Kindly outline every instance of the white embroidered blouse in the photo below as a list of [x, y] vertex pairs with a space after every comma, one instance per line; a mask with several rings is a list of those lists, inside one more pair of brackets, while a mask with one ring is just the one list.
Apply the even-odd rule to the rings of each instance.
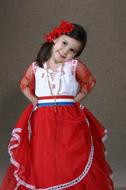
[[46, 61], [43, 65], [43, 68], [39, 67], [36, 62], [33, 62], [28, 68], [20, 82], [20, 86], [23, 92], [27, 86], [28, 87], [29, 87], [31, 93], [33, 96], [33, 94], [38, 97], [47, 96], [51, 96], [50, 89], [48, 82], [48, 80], [49, 80], [53, 94], [53, 95], [57, 95], [57, 92], [59, 88], [59, 83], [61, 79], [61, 85], [58, 96], [59, 95], [77, 96], [78, 89], [85, 92], [89, 93], [93, 87], [96, 82], [96, 81], [90, 70], [89, 70], [85, 64], [80, 61], [76, 59], [74, 59], [64, 63], [63, 69], [60, 69], [63, 67], [59, 66], [58, 68], [55, 72], [50, 69], [49, 68], [47, 73], [47, 66]]

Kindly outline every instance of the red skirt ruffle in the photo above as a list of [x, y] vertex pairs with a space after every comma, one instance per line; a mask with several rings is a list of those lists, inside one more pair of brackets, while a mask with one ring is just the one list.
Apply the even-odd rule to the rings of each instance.
[[81, 108], [78, 104], [67, 106], [56, 106], [41, 107], [33, 111], [33, 106], [30, 104], [24, 111], [18, 121], [12, 133], [12, 137], [9, 144], [8, 148], [11, 159], [10, 158], [11, 164], [7, 171], [2, 183], [0, 190], [26, 190], [30, 189], [37, 190], [58, 190], [62, 189], [67, 190], [114, 190], [113, 183], [110, 176], [112, 173], [111, 169], [106, 160], [104, 152], [105, 148], [102, 141], [106, 134], [106, 130], [90, 111], [85, 107]]

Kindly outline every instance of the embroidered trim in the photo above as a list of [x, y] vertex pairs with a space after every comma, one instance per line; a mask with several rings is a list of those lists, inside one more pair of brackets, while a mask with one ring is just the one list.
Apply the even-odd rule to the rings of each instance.
[[32, 69], [34, 73], [36, 72], [37, 66], [36, 62], [32, 62]]
[[78, 62], [78, 60], [77, 59], [73, 59], [72, 62], [72, 71], [71, 71], [74, 76], [76, 77], [76, 69]]
[[33, 111], [35, 111], [37, 106], [36, 105], [33, 109], [33, 110], [30, 114], [28, 122], [28, 137], [30, 143], [32, 133], [30, 119]]

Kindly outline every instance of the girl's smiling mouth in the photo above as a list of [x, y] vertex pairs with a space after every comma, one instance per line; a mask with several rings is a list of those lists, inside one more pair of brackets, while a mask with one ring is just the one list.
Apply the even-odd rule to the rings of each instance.
[[65, 59], [66, 57], [59, 52], [61, 51], [57, 51], [60, 56], [61, 57]]

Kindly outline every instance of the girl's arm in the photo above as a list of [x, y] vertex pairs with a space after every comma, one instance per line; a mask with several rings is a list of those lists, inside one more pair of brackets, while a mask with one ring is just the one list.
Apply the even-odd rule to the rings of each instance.
[[79, 60], [77, 65], [76, 72], [76, 79], [79, 83], [80, 85], [80, 89], [78, 93], [74, 99], [75, 101], [79, 102], [88, 95], [93, 88], [96, 83], [96, 81], [90, 70], [89, 70], [85, 64], [80, 61]]
[[30, 65], [23, 77], [20, 82], [20, 87], [24, 95], [31, 101], [34, 106], [36, 105], [38, 100], [36, 96], [35, 95], [34, 91], [35, 87], [35, 79], [34, 72], [32, 66], [33, 65]]

